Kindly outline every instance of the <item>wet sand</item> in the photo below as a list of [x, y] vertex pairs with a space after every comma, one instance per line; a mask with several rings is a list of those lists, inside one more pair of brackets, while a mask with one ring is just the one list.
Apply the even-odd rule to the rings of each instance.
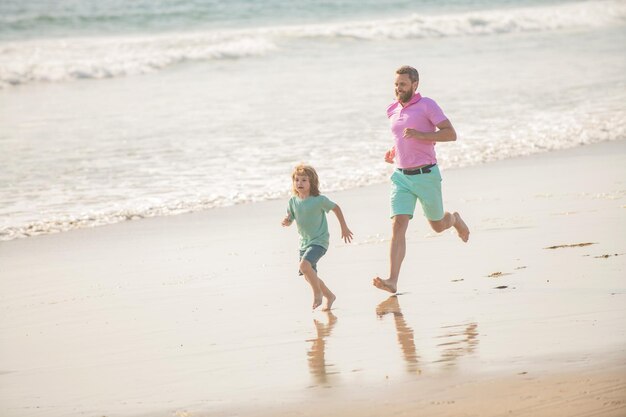
[[390, 231], [387, 184], [329, 194], [342, 208], [356, 241], [346, 246], [339, 238], [338, 222], [330, 214], [331, 247], [319, 265], [319, 274], [338, 297], [331, 314], [310, 310], [310, 289], [297, 273], [297, 232], [280, 226], [287, 201], [273, 201], [170, 217], [156, 218], [0, 243], [0, 415], [9, 416], [310, 416], [322, 414], [341, 416], [626, 416], [626, 141], [618, 141], [443, 172], [446, 209], [460, 211], [472, 231], [470, 242], [464, 245], [452, 231], [435, 236], [419, 213], [410, 223], [398, 297], [372, 287], [372, 277], [386, 275]]

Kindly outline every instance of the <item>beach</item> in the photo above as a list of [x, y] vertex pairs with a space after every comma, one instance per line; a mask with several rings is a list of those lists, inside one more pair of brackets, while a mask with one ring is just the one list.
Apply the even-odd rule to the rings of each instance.
[[[309, 0], [151, 1], [100, 0], [3, 0], [0, 4], [0, 417], [128, 417], [445, 416], [626, 416], [626, 184], [626, 2], [619, 0], [352, 0], [313, 2]], [[395, 70], [406, 64], [419, 70], [418, 93], [436, 102], [454, 127], [458, 140], [435, 145], [446, 211], [459, 211], [472, 231], [466, 244], [451, 230], [438, 235], [431, 230], [418, 207], [407, 233], [407, 251], [396, 296], [373, 287], [373, 277], [387, 277], [390, 241], [389, 178], [394, 168], [383, 160], [393, 141], [385, 108], [395, 101]], [[337, 296], [331, 312], [311, 311], [312, 291], [298, 274], [298, 234], [295, 226], [281, 227], [291, 192], [291, 172], [301, 161], [316, 167], [322, 192], [341, 206], [355, 240], [344, 244], [335, 215], [329, 214], [330, 248], [319, 264], [319, 274]]]
[[0, 242], [0, 414], [5, 417], [140, 416], [392, 416], [619, 416], [626, 414], [626, 140], [617, 140], [443, 171], [445, 208], [461, 212], [472, 233], [466, 244], [452, 232], [432, 233], [418, 209], [407, 234], [407, 256], [402, 268], [397, 297], [373, 288], [371, 278], [387, 274], [390, 227], [387, 183], [326, 193], [341, 206], [355, 239], [350, 245], [340, 241], [337, 220], [330, 217], [331, 246], [319, 265], [319, 274], [338, 297], [331, 312], [311, 311], [311, 291], [297, 272], [297, 230], [279, 226], [286, 210], [286, 199], [275, 199], [170, 216], [162, 216]]

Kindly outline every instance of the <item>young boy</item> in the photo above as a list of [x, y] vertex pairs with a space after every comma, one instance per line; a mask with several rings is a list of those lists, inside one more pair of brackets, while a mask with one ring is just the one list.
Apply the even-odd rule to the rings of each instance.
[[329, 236], [326, 213], [332, 210], [336, 215], [341, 227], [341, 237], [347, 243], [352, 241], [352, 233], [347, 226], [341, 208], [319, 192], [319, 181], [317, 173], [312, 166], [301, 164], [296, 166], [292, 174], [293, 197], [289, 201], [286, 217], [282, 221], [282, 226], [290, 226], [295, 219], [300, 237], [300, 275], [303, 275], [313, 290], [313, 304], [311, 308], [315, 309], [322, 304], [323, 298], [327, 298], [323, 311], [329, 311], [336, 298], [317, 274], [317, 262], [327, 251], [329, 244]]

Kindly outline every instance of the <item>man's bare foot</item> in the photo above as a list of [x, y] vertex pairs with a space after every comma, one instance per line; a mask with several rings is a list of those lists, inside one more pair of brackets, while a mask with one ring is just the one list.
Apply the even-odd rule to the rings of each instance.
[[326, 303], [322, 310], [323, 311], [330, 311], [332, 307], [332, 305], [336, 299], [336, 297], [334, 294], [330, 293], [330, 296], [326, 296]]
[[393, 294], [397, 292], [396, 282], [391, 282], [391, 280], [390, 279], [384, 280], [378, 277], [377, 277], [373, 279], [373, 285], [378, 288], [382, 290], [387, 291]]
[[458, 212], [454, 212], [453, 214], [455, 218], [455, 222], [454, 226], [457, 231], [458, 235], [461, 239], [463, 242], [467, 242], [469, 238], [470, 232], [468, 227], [460, 216]]
[[318, 293], [314, 293], [314, 299], [312, 307], [313, 311], [314, 310], [322, 304], [323, 298], [322, 292], [321, 291]]

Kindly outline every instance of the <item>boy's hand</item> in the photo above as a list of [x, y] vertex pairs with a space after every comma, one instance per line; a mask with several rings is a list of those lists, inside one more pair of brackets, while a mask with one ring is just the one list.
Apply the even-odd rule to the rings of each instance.
[[289, 215], [288, 215], [282, 220], [281, 225], [284, 227], [290, 226], [292, 224], [293, 220], [291, 220]]
[[346, 227], [342, 227], [341, 232], [341, 236], [345, 243], [350, 243], [353, 237], [353, 233]]

